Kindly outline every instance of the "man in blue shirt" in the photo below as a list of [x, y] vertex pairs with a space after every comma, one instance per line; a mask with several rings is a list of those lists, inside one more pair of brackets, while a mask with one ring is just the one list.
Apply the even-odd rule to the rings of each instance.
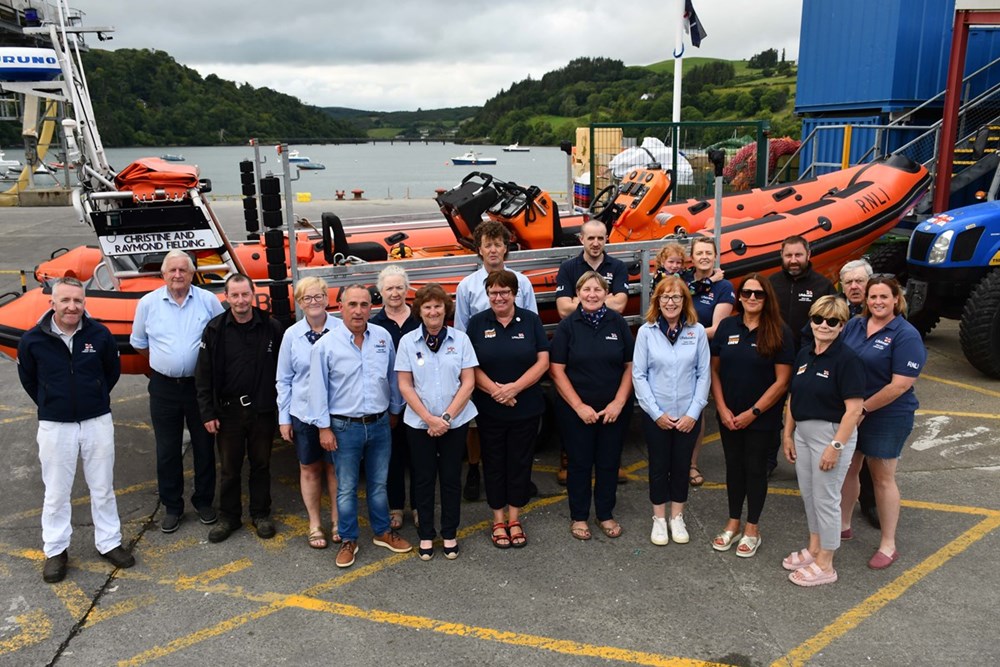
[[[454, 324], [457, 330], [466, 331], [470, 317], [491, 307], [485, 288], [486, 277], [491, 272], [505, 269], [504, 263], [507, 256], [511, 233], [501, 222], [487, 221], [479, 224], [474, 231], [474, 241], [483, 263], [479, 269], [461, 280], [456, 290]], [[481, 491], [479, 464], [481, 456], [478, 429], [470, 427], [467, 438], [467, 452], [469, 467], [463, 495], [467, 501], [477, 501]], [[538, 309], [530, 279], [519, 272], [508, 269], [516, 276], [518, 284], [515, 306], [537, 313]]]
[[72, 527], [71, 496], [78, 458], [82, 459], [84, 472], [89, 489], [95, 544], [100, 555], [121, 569], [134, 565], [134, 556], [121, 547], [122, 537], [113, 483], [114, 455], [114, 431], [110, 407], [110, 393], [120, 377], [120, 362], [117, 346], [108, 328], [85, 315], [85, 290], [76, 278], [62, 278], [53, 285], [49, 310], [37, 325], [24, 334], [18, 346], [18, 373], [22, 386], [38, 407], [39, 424], [37, 440], [45, 493], [41, 517], [45, 561], [42, 580], [55, 584], [65, 578]]
[[160, 271], [166, 284], [141, 298], [137, 307], [130, 342], [138, 353], [149, 360], [151, 371], [148, 387], [151, 422], [155, 437], [158, 492], [165, 513], [160, 525], [162, 533], [171, 533], [177, 530], [184, 511], [183, 431], [185, 423], [190, 435], [194, 472], [194, 490], [190, 499], [202, 524], [214, 524], [217, 518], [213, 505], [216, 479], [214, 437], [205, 430], [199, 411], [194, 386], [194, 374], [201, 337], [207, 323], [224, 310], [218, 298], [210, 292], [192, 286], [195, 267], [189, 255], [182, 250], [171, 250], [164, 258]]
[[403, 408], [395, 373], [395, 351], [391, 336], [383, 327], [369, 323], [372, 296], [364, 285], [354, 284], [341, 291], [341, 312], [346, 326], [329, 332], [314, 345], [311, 356], [308, 421], [319, 428], [320, 444], [326, 451], [332, 451], [338, 479], [337, 502], [340, 535], [343, 541], [335, 564], [343, 569], [354, 564], [359, 538], [357, 495], [361, 461], [365, 462], [367, 502], [370, 522], [374, 532], [373, 543], [397, 553], [409, 552], [413, 547], [391, 528], [386, 484], [391, 448], [391, 430]]

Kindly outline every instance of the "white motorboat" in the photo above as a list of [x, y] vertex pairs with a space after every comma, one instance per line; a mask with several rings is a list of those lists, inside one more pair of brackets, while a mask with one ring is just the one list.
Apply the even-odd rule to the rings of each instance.
[[507, 146], [502, 149], [505, 152], [530, 152], [530, 147], [521, 147], [518, 142], [516, 142]]

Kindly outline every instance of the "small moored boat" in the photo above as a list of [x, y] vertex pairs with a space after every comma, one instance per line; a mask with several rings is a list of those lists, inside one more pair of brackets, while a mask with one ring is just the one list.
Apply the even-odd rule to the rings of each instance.
[[503, 148], [503, 152], [530, 152], [530, 147], [521, 147], [518, 142], [516, 142]]
[[181, 162], [185, 161], [184, 155], [174, 154], [164, 154], [159, 157], [165, 161], [174, 162]]
[[461, 156], [451, 158], [453, 165], [495, 165], [497, 162], [497, 158], [485, 157], [474, 151], [469, 151]]

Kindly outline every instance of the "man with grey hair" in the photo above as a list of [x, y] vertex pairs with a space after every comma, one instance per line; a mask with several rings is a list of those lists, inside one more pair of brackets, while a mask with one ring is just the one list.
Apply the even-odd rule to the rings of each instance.
[[186, 423], [190, 436], [194, 473], [194, 489], [191, 500], [202, 524], [213, 524], [218, 517], [213, 507], [216, 479], [214, 439], [206, 430], [199, 412], [194, 379], [201, 337], [207, 323], [224, 310], [219, 299], [208, 291], [192, 286], [196, 268], [190, 256], [182, 250], [170, 250], [163, 259], [161, 272], [165, 285], [143, 296], [137, 307], [130, 340], [132, 347], [149, 361], [151, 372], [148, 386], [150, 414], [156, 444], [158, 496], [165, 512], [160, 524], [161, 532], [171, 533], [177, 530], [184, 511], [183, 446], [183, 430]]

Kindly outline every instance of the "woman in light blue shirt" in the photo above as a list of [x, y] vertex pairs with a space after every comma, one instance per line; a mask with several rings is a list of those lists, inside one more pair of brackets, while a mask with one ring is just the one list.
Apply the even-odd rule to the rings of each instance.
[[400, 392], [407, 405], [404, 415], [415, 483], [415, 496], [412, 501], [418, 513], [419, 556], [423, 561], [433, 558], [433, 541], [436, 535], [434, 516], [435, 480], [440, 479], [441, 505], [441, 532], [444, 556], [450, 560], [458, 557], [457, 529], [460, 519], [462, 458], [469, 423], [478, 413], [470, 399], [475, 385], [474, 369], [479, 363], [466, 333], [444, 324], [454, 313], [453, 301], [440, 285], [431, 282], [416, 292], [412, 307], [422, 321], [420, 328], [402, 336], [395, 363]]
[[314, 343], [329, 331], [343, 326], [341, 321], [328, 312], [328, 285], [322, 278], [309, 277], [301, 279], [295, 288], [294, 296], [305, 316], [286, 330], [279, 350], [276, 383], [280, 435], [285, 441], [294, 442], [300, 466], [300, 488], [309, 519], [308, 545], [316, 549], [326, 548], [328, 543], [322, 524], [321, 513], [322, 482], [325, 475], [331, 502], [331, 541], [339, 543], [337, 506], [336, 502], [337, 482], [333, 461], [329, 453], [320, 446], [318, 429], [302, 420], [308, 413], [308, 398], [310, 355]]
[[[690, 541], [682, 514], [688, 495], [688, 472], [695, 443], [701, 430], [701, 414], [707, 402], [710, 385], [710, 351], [705, 328], [699, 323], [690, 292], [685, 282], [676, 276], [667, 276], [656, 286], [646, 317], [646, 323], [637, 331], [632, 370], [635, 395], [643, 411], [642, 426], [648, 449], [650, 489], [649, 493], [653, 508], [653, 526], [650, 539], [654, 545], [667, 545], [671, 533], [675, 542], [682, 544]], [[670, 501], [669, 534], [666, 510], [666, 501]]]

